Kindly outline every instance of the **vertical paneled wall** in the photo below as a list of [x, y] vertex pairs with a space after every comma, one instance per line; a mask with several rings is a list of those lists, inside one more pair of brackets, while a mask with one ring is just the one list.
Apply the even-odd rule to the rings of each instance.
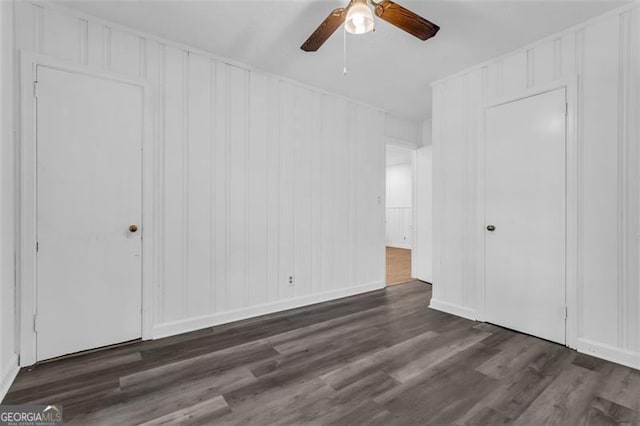
[[84, 66], [148, 81], [154, 92], [154, 179], [144, 190], [153, 192], [158, 228], [143, 231], [156, 233], [158, 270], [155, 278], [154, 336], [162, 336], [209, 325], [378, 288], [383, 285], [384, 205], [384, 138], [385, 112], [280, 78], [221, 61], [203, 53], [129, 31], [92, 18], [78, 16], [58, 7], [16, 2], [16, 48], [36, 52]]
[[0, 2], [0, 398], [2, 398], [17, 373], [17, 365], [15, 329], [15, 303], [14, 246], [14, 198], [15, 194], [13, 172], [14, 155], [13, 134], [13, 63], [12, 46], [13, 24], [12, 20], [13, 12], [11, 3], [5, 2]]
[[386, 246], [391, 247], [407, 249], [412, 249], [413, 243], [413, 228], [412, 207], [386, 207]]
[[575, 79], [577, 83], [577, 125], [578, 157], [578, 223], [577, 312], [568, 313], [577, 317], [577, 349], [640, 367], [640, 281], [638, 273], [639, 204], [638, 172], [639, 168], [638, 142], [640, 119], [639, 99], [640, 9], [635, 5], [608, 14], [508, 55], [445, 79], [434, 85], [433, 139], [434, 143], [434, 207], [435, 260], [434, 299], [441, 308], [474, 318], [478, 308], [477, 293], [481, 275], [480, 258], [483, 228], [478, 202], [478, 146], [481, 133], [481, 107], [494, 101], [517, 96], [528, 88], [536, 88], [560, 79]]
[[423, 145], [423, 124], [421, 121], [408, 119], [397, 117], [387, 113], [385, 116], [385, 134], [388, 143], [399, 145], [404, 145], [414, 147]]

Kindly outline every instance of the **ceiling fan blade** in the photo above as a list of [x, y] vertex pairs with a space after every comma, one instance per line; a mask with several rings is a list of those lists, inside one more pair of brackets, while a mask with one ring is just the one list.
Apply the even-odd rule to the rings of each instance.
[[331, 12], [328, 16], [302, 45], [301, 49], [308, 52], [313, 51], [317, 51], [325, 42], [345, 20], [345, 8], [337, 8]]
[[376, 5], [375, 12], [378, 17], [409, 33], [422, 40], [426, 40], [436, 35], [440, 28], [435, 24], [431, 22], [390, 0], [384, 0]]

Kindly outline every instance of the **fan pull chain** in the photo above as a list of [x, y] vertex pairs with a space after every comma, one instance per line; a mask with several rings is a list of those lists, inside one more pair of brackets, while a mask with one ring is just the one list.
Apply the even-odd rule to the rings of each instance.
[[347, 57], [346, 38], [347, 40], [346, 34], [346, 30], [343, 24], [343, 75], [346, 76], [347, 74], [347, 67], [346, 60], [347, 62]]

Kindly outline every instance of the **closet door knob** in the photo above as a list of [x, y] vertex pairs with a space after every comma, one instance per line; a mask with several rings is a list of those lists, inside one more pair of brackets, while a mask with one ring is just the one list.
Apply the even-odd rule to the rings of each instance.
[[137, 232], [138, 229], [137, 225], [131, 225], [129, 226], [129, 230], [132, 234], [133, 233]]
[[493, 225], [488, 225], [486, 228], [487, 230], [491, 232], [495, 231], [495, 226]]

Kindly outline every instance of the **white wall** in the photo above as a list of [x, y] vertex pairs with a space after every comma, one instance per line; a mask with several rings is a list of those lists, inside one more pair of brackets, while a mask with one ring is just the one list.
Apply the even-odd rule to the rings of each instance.
[[413, 245], [413, 213], [412, 208], [408, 207], [402, 208], [390, 208], [389, 206], [386, 210], [386, 246], [391, 247], [407, 249], [412, 249]]
[[424, 120], [422, 123], [422, 141], [421, 145], [425, 147], [430, 146], [432, 146], [432, 119], [431, 118]]
[[408, 249], [412, 248], [413, 223], [412, 214], [413, 180], [411, 164], [399, 164], [386, 167], [386, 245], [390, 247], [404, 248]]
[[16, 336], [15, 322], [14, 267], [14, 232], [13, 219], [14, 215], [13, 154], [13, 58], [12, 54], [13, 32], [13, 8], [10, 2], [0, 2], [0, 155], [0, 399], [2, 398], [17, 373]]
[[412, 169], [412, 164], [399, 164], [386, 167], [386, 204], [387, 208], [400, 207], [412, 207], [412, 190], [413, 186]]
[[[145, 80], [152, 85], [156, 106], [154, 127], [155, 157], [152, 188], [155, 200], [158, 228], [144, 232], [156, 232], [161, 245], [156, 249], [159, 268], [155, 273], [154, 336], [158, 337], [282, 309], [381, 288], [384, 282], [384, 153], [385, 113], [369, 106], [217, 58], [207, 54], [54, 6], [17, 2], [16, 7], [16, 47], [96, 69]], [[294, 286], [288, 284], [288, 275], [294, 275]]]
[[470, 69], [434, 84], [433, 140], [434, 146], [434, 211], [435, 253], [434, 302], [441, 309], [471, 317], [477, 317], [477, 295], [482, 271], [478, 248], [483, 234], [477, 200], [480, 106], [561, 79], [578, 77], [577, 111], [578, 165], [578, 267], [574, 272], [577, 276], [577, 312], [568, 312], [577, 322], [576, 346], [580, 350], [640, 368], [640, 281], [638, 275], [638, 239], [639, 235], [638, 186], [639, 66], [640, 8], [635, 4], [543, 40], [513, 53]]
[[399, 146], [405, 146], [410, 148], [414, 148], [421, 145], [423, 136], [423, 127], [421, 122], [397, 117], [387, 113], [384, 120], [386, 142]]
[[415, 170], [415, 240], [413, 244], [413, 257], [412, 264], [414, 277], [430, 283], [433, 281], [433, 150], [431, 145], [426, 145], [416, 151]]

